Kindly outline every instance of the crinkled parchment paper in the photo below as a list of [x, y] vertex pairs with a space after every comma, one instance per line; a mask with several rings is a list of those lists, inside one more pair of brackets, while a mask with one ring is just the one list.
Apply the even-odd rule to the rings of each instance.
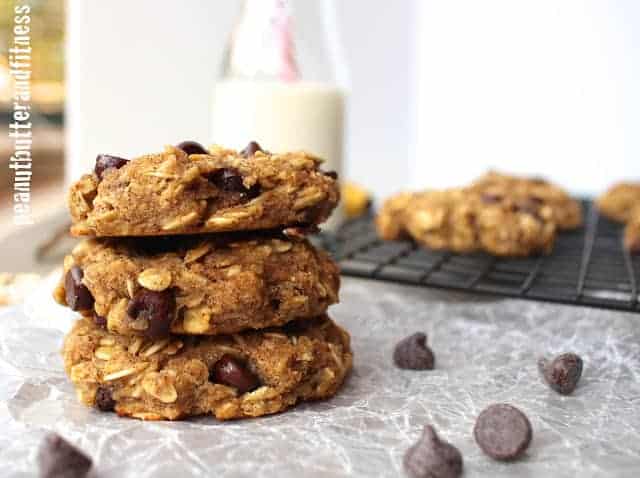
[[[207, 418], [174, 423], [141, 422], [91, 410], [76, 402], [74, 391], [64, 375], [59, 351], [64, 331], [69, 328], [73, 315], [49, 301], [51, 283], [43, 284], [20, 309], [9, 309], [0, 314], [0, 471], [2, 477], [35, 476], [35, 451], [45, 431], [56, 430], [91, 454], [101, 477], [255, 476], [260, 477], [402, 476], [401, 462], [404, 451], [418, 437], [423, 424], [430, 423], [461, 450], [465, 461], [465, 476], [507, 477], [640, 476], [640, 315], [512, 300], [491, 299], [345, 278], [341, 295], [342, 303], [332, 309], [332, 316], [352, 333], [356, 367], [343, 390], [331, 401], [301, 406], [278, 416], [223, 423]], [[510, 464], [495, 463], [481, 453], [471, 437], [475, 416], [492, 402], [510, 402], [527, 413], [534, 428], [533, 442], [524, 459]], [[576, 392], [570, 397], [558, 396], [539, 380], [536, 364], [539, 355], [575, 351], [585, 359], [584, 375]], [[436, 356], [436, 370], [428, 372], [397, 371], [389, 359], [396, 340], [421, 329], [427, 332]]]

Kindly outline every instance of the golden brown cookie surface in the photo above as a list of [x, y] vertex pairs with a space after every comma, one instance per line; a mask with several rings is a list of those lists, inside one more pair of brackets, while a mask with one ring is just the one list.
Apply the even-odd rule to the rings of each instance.
[[339, 197], [338, 184], [334, 175], [320, 171], [321, 160], [305, 153], [271, 154], [258, 150], [248, 157], [241, 152], [212, 146], [207, 154], [188, 154], [175, 147], [167, 147], [163, 153], [144, 156], [128, 161], [115, 158], [109, 162], [103, 158], [98, 160], [109, 167], [99, 167], [91, 174], [85, 175], [70, 188], [68, 200], [73, 223], [71, 231], [74, 235], [103, 236], [140, 236], [268, 229], [302, 224], [314, 226], [325, 221], [337, 204]]
[[537, 201], [541, 209], [549, 210], [544, 215], [554, 222], [560, 230], [569, 230], [580, 226], [583, 221], [582, 208], [579, 202], [574, 199], [563, 189], [541, 178], [533, 178], [508, 175], [492, 171], [482, 176], [472, 183], [471, 188], [485, 194], [493, 196], [510, 196], [524, 200]]
[[582, 211], [579, 202], [572, 199], [561, 189], [543, 180], [522, 178], [489, 172], [467, 187], [425, 191], [416, 193], [401, 193], [386, 200], [375, 219], [379, 236], [386, 240], [396, 240], [407, 236], [428, 248], [449, 250], [463, 253], [482, 251], [498, 256], [526, 256], [538, 253], [549, 253], [552, 249], [558, 229], [569, 229], [577, 227], [582, 223]]
[[633, 210], [640, 206], [640, 182], [623, 182], [615, 184], [597, 199], [597, 207], [602, 214], [613, 220], [620, 222], [626, 222], [631, 219]]
[[625, 227], [624, 236], [624, 246], [633, 254], [640, 254], [640, 206], [638, 206], [634, 209], [630, 218]]
[[289, 321], [323, 314], [328, 306], [338, 301], [339, 273], [337, 266], [325, 252], [316, 249], [306, 240], [296, 241], [268, 236], [207, 236], [125, 239], [92, 239], [81, 242], [65, 260], [63, 276], [53, 295], [57, 301], [88, 316], [96, 314], [111, 332], [127, 335], [140, 335], [162, 338], [170, 333], [213, 335], [284, 324]]
[[178, 419], [192, 416], [210, 414], [222, 420], [271, 414], [287, 409], [300, 401], [323, 399], [334, 395], [353, 366], [349, 335], [327, 317], [323, 317], [291, 323], [286, 326], [225, 336], [205, 337], [175, 337], [154, 341], [138, 337], [111, 334], [88, 319], [78, 320], [65, 340], [63, 351], [65, 370], [75, 385], [80, 402], [104, 411], [114, 411], [121, 415], [147, 420]]

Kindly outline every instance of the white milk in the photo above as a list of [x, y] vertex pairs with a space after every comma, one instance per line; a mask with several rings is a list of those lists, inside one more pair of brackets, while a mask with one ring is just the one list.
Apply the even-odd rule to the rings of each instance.
[[[322, 168], [326, 171], [336, 171], [342, 177], [343, 138], [344, 124], [344, 93], [340, 88], [320, 83], [302, 82], [285, 83], [265, 81], [235, 80], [222, 80], [215, 86], [212, 112], [212, 142], [241, 150], [249, 141], [257, 141], [264, 149], [274, 152], [305, 150], [326, 160]], [[324, 228], [333, 229], [343, 218], [339, 207]]]

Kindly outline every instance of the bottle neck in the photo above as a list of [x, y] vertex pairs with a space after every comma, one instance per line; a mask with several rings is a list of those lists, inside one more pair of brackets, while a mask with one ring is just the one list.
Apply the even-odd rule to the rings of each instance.
[[292, 27], [291, 5], [288, 0], [245, 0], [241, 16], [234, 30], [229, 47], [227, 60], [223, 74], [227, 76], [255, 79], [268, 79], [286, 82], [297, 81], [300, 77], [295, 57], [295, 50]]

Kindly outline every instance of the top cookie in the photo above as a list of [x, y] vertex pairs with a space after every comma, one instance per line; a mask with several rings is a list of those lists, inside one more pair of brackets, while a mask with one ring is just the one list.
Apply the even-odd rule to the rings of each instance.
[[264, 151], [254, 142], [240, 152], [215, 146], [207, 150], [196, 143], [190, 142], [174, 147], [166, 147], [163, 153], [143, 156], [130, 161], [112, 156], [98, 155], [94, 172], [86, 175], [71, 186], [68, 201], [73, 222], [71, 233], [77, 236], [144, 236], [190, 234], [213, 232], [268, 229], [300, 226], [313, 227], [327, 220], [339, 199], [339, 191], [335, 173], [320, 171], [321, 160], [304, 152], [273, 154]]

